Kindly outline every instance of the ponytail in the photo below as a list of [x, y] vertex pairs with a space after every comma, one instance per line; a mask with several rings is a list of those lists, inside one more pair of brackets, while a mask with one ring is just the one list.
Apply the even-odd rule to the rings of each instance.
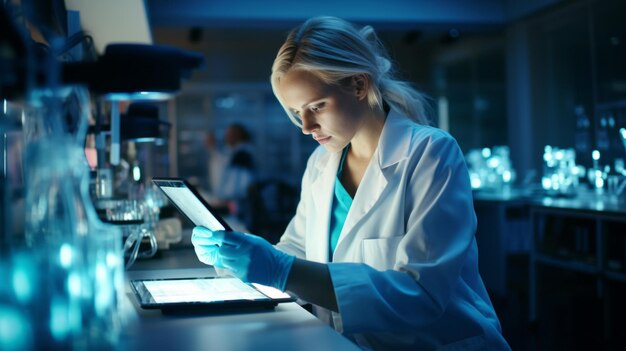
[[407, 82], [402, 81], [396, 78], [396, 73], [393, 65], [384, 46], [371, 26], [364, 26], [359, 32], [363, 38], [369, 45], [376, 56], [375, 57], [377, 77], [375, 86], [369, 98], [371, 106], [382, 106], [382, 100], [392, 107], [420, 124], [427, 125], [431, 124], [427, 107], [428, 103], [425, 96], [414, 88]]
[[383, 78], [379, 86], [382, 94], [383, 100], [393, 108], [412, 119], [419, 124], [427, 125], [431, 125], [430, 115], [430, 111], [428, 107], [428, 102], [425, 96], [413, 88], [409, 83], [391, 78]]

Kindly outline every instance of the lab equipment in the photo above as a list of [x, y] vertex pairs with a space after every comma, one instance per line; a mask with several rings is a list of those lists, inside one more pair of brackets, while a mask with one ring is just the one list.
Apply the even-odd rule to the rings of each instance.
[[[119, 342], [122, 320], [119, 313], [119, 306], [123, 291], [123, 275], [121, 253], [121, 234], [119, 230], [100, 221], [93, 206], [89, 193], [89, 172], [83, 147], [89, 104], [87, 91], [80, 87], [59, 87], [31, 91], [29, 110], [25, 115], [24, 130], [26, 145], [24, 164], [26, 177], [25, 185], [27, 216], [25, 222], [26, 253], [34, 257], [34, 271], [41, 274], [25, 274], [24, 278], [33, 289], [37, 290], [37, 296], [24, 303], [29, 325], [36, 333], [33, 348], [78, 348], [82, 349], [101, 348], [115, 348]], [[17, 264], [12, 270], [21, 269]]]
[[620, 197], [624, 192], [626, 188], [626, 177], [619, 175], [609, 175], [607, 178], [607, 192], [609, 196], [609, 200], [618, 201]]
[[22, 127], [22, 106], [3, 99], [0, 114], [0, 158], [0, 200], [0, 246], [5, 245], [10, 245], [14, 240], [22, 235], [23, 231], [23, 184], [23, 171], [21, 163], [22, 159], [23, 144]]
[[576, 154], [574, 149], [562, 149], [557, 147], [546, 145], [544, 148], [543, 160], [544, 162], [543, 166], [542, 187], [549, 195], [572, 196], [576, 195], [577, 190], [580, 183], [579, 178], [584, 177], [585, 171], [584, 167], [576, 164]]
[[236, 232], [211, 231], [203, 227], [195, 227], [192, 236], [194, 247], [205, 251], [207, 255], [202, 257], [216, 258], [220, 266], [229, 270], [236, 276], [246, 282], [254, 282], [270, 286], [284, 291], [286, 282], [296, 257], [276, 249], [264, 239], [254, 235]]
[[[8, 265], [3, 261], [0, 267], [3, 282], [11, 281], [13, 286], [0, 284], [0, 349], [117, 349], [122, 323], [119, 304], [123, 299], [123, 266], [120, 229], [104, 223], [98, 218], [89, 194], [89, 175], [84, 148], [88, 117], [91, 112], [90, 99], [85, 85], [98, 95], [95, 106], [99, 171], [99, 196], [110, 198], [113, 192], [113, 175], [105, 167], [106, 138], [102, 132], [102, 99], [118, 101], [124, 97], [144, 100], [169, 96], [180, 88], [181, 77], [204, 62], [202, 56], [171, 48], [132, 44], [110, 45], [103, 56], [82, 62], [74, 61], [71, 55], [60, 57], [87, 36], [65, 36], [40, 18], [29, 6], [31, 2], [22, 2], [18, 13], [8, 15], [9, 4], [0, 7], [3, 29], [0, 39], [7, 65], [0, 65], [0, 92], [3, 97], [25, 99], [28, 105], [23, 118], [25, 194], [27, 211], [24, 234], [25, 247], [11, 247]], [[113, 123], [111, 162], [116, 163], [120, 129], [119, 123]], [[36, 29], [47, 42], [35, 44], [27, 31]], [[18, 302], [20, 310], [4, 309], [4, 299]], [[18, 28], [14, 19], [23, 15], [30, 28]], [[5, 339], [6, 322], [16, 327], [9, 336], [16, 339]], [[112, 119], [118, 119], [117, 105], [112, 105]], [[150, 211], [147, 217], [149, 223], [154, 223], [155, 211]], [[0, 211], [0, 221], [5, 224], [4, 211]], [[61, 28], [70, 27], [71, 23], [58, 23]], [[3, 279], [6, 270], [13, 279]], [[3, 182], [1, 198], [5, 198]]]
[[624, 159], [620, 158], [614, 158], [614, 173], [607, 175], [607, 189], [610, 200], [618, 201], [623, 194], [626, 189], [626, 170], [624, 164]]
[[468, 165], [470, 178], [472, 189], [476, 190], [480, 189], [496, 191], [500, 191], [510, 188], [516, 178], [516, 173], [512, 166], [512, 163], [509, 156], [510, 152], [508, 146], [495, 146], [492, 148], [474, 149], [470, 150], [466, 156], [466, 161]]
[[[115, 225], [120, 228], [124, 242], [123, 249], [124, 255], [126, 259], [125, 264], [126, 269], [130, 268], [134, 263], [137, 258], [149, 258], [154, 256], [158, 250], [158, 246], [154, 232], [153, 222], [148, 219], [147, 211], [150, 211], [144, 203], [136, 200], [119, 200], [112, 203], [110, 207], [106, 209], [106, 218], [107, 222]], [[148, 250], [140, 251], [141, 245], [145, 238], [148, 243]]]
[[112, 275], [109, 268], [118, 264], [111, 255], [110, 247], [116, 244], [109, 231], [96, 232], [98, 228], [90, 228], [91, 233], [99, 235], [98, 239], [87, 242], [81, 237], [74, 241], [61, 243], [54, 249], [49, 245], [40, 244], [46, 248], [33, 250], [27, 247], [13, 246], [11, 251], [0, 256], [0, 279], [4, 282], [0, 286], [0, 350], [28, 350], [61, 349], [67, 350], [116, 349], [122, 320], [118, 314], [116, 303], [121, 296], [112, 288], [122, 286], [123, 280], [122, 275]]
[[614, 161], [614, 169], [616, 173], [626, 177], [626, 169], [624, 165], [624, 159], [620, 158], [616, 158]]
[[593, 166], [587, 171], [587, 176], [590, 183], [596, 194], [600, 195], [604, 193], [605, 183], [607, 178], [610, 171], [610, 166], [600, 167], [600, 159], [601, 155], [598, 150], [593, 150], [592, 153]]
[[126, 113], [121, 115], [121, 124], [120, 128], [122, 140], [131, 140], [137, 143], [148, 142], [153, 142], [160, 144], [164, 144], [164, 135], [166, 135], [171, 125], [169, 122], [160, 120], [159, 115], [159, 108], [156, 104], [144, 102], [134, 102], [129, 105]]
[[[156, 101], [169, 99], [180, 89], [182, 77], [189, 77], [191, 71], [204, 65], [204, 57], [199, 54], [164, 45], [153, 45], [130, 43], [113, 43], [106, 46], [104, 54], [92, 62], [68, 62], [63, 65], [62, 80], [67, 83], [85, 83], [91, 91], [103, 99], [111, 102], [111, 141], [109, 159], [110, 164], [117, 165], [120, 161], [120, 146], [122, 129], [120, 113], [118, 103], [122, 101]], [[126, 129], [147, 130], [151, 138], [161, 139], [151, 131], [159, 125], [168, 123], [155, 120], [149, 120], [145, 114], [142, 121], [135, 121], [134, 126]], [[99, 152], [99, 162], [104, 163], [105, 145], [103, 131], [99, 130], [96, 137], [96, 147]], [[102, 122], [100, 117], [96, 114], [96, 130]], [[144, 135], [138, 135], [131, 138], [142, 139]], [[139, 129], [137, 123], [144, 124]]]

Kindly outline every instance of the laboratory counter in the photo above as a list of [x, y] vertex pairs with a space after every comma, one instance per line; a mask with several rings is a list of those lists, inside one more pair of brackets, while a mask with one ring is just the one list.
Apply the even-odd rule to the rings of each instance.
[[[484, 282], [491, 294], [501, 301], [511, 296], [526, 296], [528, 300], [528, 320], [536, 331], [547, 326], [556, 325], [567, 330], [578, 325], [593, 326], [597, 329], [588, 329], [589, 335], [596, 333], [599, 339], [607, 345], [623, 341], [624, 310], [623, 295], [626, 283], [626, 194], [616, 195], [598, 194], [588, 189], [582, 189], [574, 196], [553, 196], [521, 190], [497, 192], [474, 192], [474, 203], [478, 220], [477, 239], [480, 252], [479, 267]], [[508, 273], [509, 268], [513, 268], [512, 272], [528, 272], [526, 277]], [[584, 301], [585, 307], [575, 306], [579, 301]], [[566, 322], [561, 316], [571, 312]], [[524, 268], [520, 268], [524, 262], [528, 262]]]
[[[323, 323], [295, 302], [279, 304], [274, 310], [197, 314], [164, 314], [159, 310], [145, 310], [141, 308], [131, 290], [129, 282], [134, 279], [149, 279], [216, 276], [214, 269], [199, 262], [191, 246], [184, 243], [159, 252], [153, 259], [137, 260], [126, 274], [124, 306], [126, 325], [122, 333], [122, 349], [165, 350], [348, 350], [360, 350], [357, 346]], [[188, 232], [183, 241], [188, 241]]]
[[[550, 196], [544, 192], [527, 189], [511, 188], [498, 191], [479, 190], [474, 192], [474, 205], [478, 221], [476, 236], [480, 253], [479, 268], [483, 279], [489, 291], [499, 297], [504, 297], [507, 293], [508, 262], [510, 257], [532, 256], [539, 249], [538, 244], [533, 238], [547, 231], [561, 231], [567, 228], [577, 231], [582, 219], [584, 230], [591, 232], [603, 232], [610, 236], [616, 236], [623, 226], [621, 223], [626, 223], [626, 198], [594, 193], [591, 189], [582, 188], [575, 196]], [[626, 258], [618, 260], [626, 266]], [[606, 235], [599, 235], [598, 239], [606, 239]], [[561, 240], [568, 241], [564, 232]], [[596, 230], [596, 225], [600, 225], [601, 231]], [[599, 250], [603, 245], [595, 245]], [[615, 256], [625, 256], [618, 252]], [[624, 248], [624, 243], [617, 245]], [[558, 227], [560, 222], [563, 227]]]
[[516, 189], [499, 191], [476, 191], [473, 193], [475, 202], [486, 203], [505, 203], [539, 208], [538, 207], [568, 210], [600, 214], [626, 215], [626, 196], [613, 196], [605, 194], [597, 194], [587, 189], [583, 189], [575, 196], [552, 196], [539, 192], [533, 192], [528, 190]]

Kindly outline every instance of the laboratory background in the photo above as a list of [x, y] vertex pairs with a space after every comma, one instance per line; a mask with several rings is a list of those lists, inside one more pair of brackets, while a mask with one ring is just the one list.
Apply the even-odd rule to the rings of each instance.
[[[0, 350], [174, 347], [178, 349], [309, 349], [348, 350], [355, 346], [294, 303], [280, 305], [272, 312], [169, 316], [139, 308], [127, 282], [134, 277], [169, 277], [176, 269], [196, 273], [207, 269], [197, 260], [190, 239], [193, 224], [152, 184], [153, 177], [184, 177], [234, 228], [262, 235], [275, 244], [294, 214], [300, 195], [300, 183], [308, 157], [318, 144], [292, 124], [272, 92], [269, 79], [272, 63], [289, 30], [311, 16], [331, 15], [374, 28], [400, 69], [399, 75], [428, 96], [432, 124], [452, 134], [465, 156], [473, 191], [480, 273], [501, 323], [503, 335], [513, 350], [625, 350], [626, 342], [626, 0], [329, 1], [71, 0], [21, 1], [3, 0], [0, 15], [0, 265]], [[232, 159], [243, 165], [233, 174]]]

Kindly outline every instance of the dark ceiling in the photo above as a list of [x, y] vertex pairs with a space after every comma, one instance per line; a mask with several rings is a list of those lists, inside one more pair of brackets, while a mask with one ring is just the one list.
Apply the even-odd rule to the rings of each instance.
[[[364, 22], [382, 27], [400, 28], [411, 27], [438, 27], [451, 25], [473, 27], [501, 25], [505, 22], [507, 9], [505, 0], [477, 0], [467, 1], [445, 0], [434, 1], [428, 0], [390, 0], [386, 1], [374, 0], [345, 0], [341, 1], [333, 0], [300, 1], [260, 0], [145, 0], [150, 21], [153, 26], [245, 27], [289, 28], [309, 17], [321, 15], [330, 15], [340, 17], [355, 22]], [[536, 0], [542, 2], [550, 0]]]

